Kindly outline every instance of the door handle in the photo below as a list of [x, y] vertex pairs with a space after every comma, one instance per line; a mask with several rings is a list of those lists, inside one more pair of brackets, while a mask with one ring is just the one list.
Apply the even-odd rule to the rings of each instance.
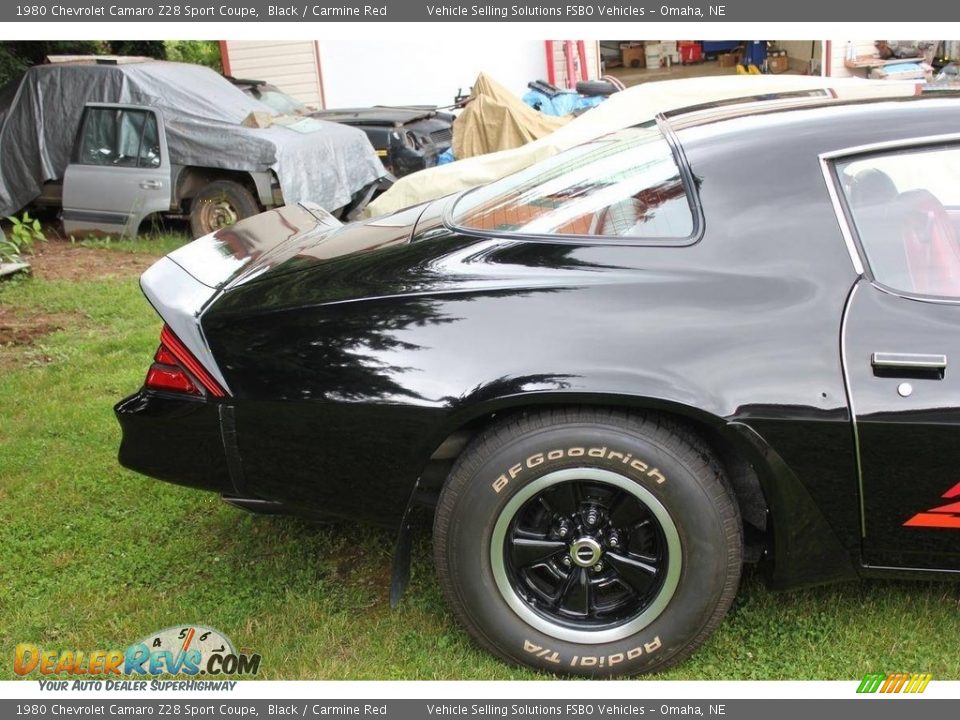
[[158, 180], [146, 180], [140, 182], [139, 185], [142, 189], [160, 189], [162, 186], [162, 182]]
[[871, 355], [871, 363], [875, 375], [881, 376], [930, 378], [943, 379], [947, 363], [947, 356], [938, 354], [925, 354], [876, 352]]

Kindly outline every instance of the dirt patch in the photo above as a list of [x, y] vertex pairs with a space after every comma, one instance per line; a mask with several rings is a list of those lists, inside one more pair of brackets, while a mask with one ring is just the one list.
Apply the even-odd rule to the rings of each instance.
[[28, 346], [33, 344], [36, 338], [60, 330], [77, 323], [78, 317], [69, 313], [31, 313], [15, 312], [12, 307], [0, 304], [0, 346]]
[[116, 277], [137, 276], [147, 269], [157, 259], [156, 255], [145, 253], [130, 253], [97, 248], [90, 248], [64, 241], [51, 240], [44, 243], [37, 243], [34, 247], [34, 254], [28, 257], [34, 276], [46, 280], [78, 280], [85, 281]]
[[41, 311], [29, 311], [0, 304], [0, 371], [19, 366], [27, 359], [36, 363], [49, 363], [53, 359], [32, 351], [32, 348], [39, 339], [51, 333], [71, 327], [75, 327], [84, 321], [82, 315], [75, 313], [45, 313]]
[[[87, 247], [61, 240], [50, 240], [34, 245], [34, 254], [27, 257], [34, 277], [44, 280], [86, 281], [124, 277], [136, 278], [157, 259], [157, 254], [125, 252], [93, 247]], [[34, 348], [43, 337], [57, 331], [79, 327], [86, 321], [85, 315], [78, 312], [48, 313], [37, 307], [18, 307], [0, 304], [0, 371], [20, 366], [26, 361], [33, 363], [44, 363], [53, 361]]]

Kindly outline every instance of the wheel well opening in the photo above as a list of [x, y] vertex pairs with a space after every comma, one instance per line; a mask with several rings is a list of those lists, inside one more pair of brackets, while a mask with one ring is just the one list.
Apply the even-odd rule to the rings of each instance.
[[259, 197], [256, 184], [248, 172], [223, 169], [194, 167], [186, 167], [180, 173], [177, 179], [177, 200], [183, 213], [189, 213], [191, 201], [202, 188], [215, 181], [224, 180], [235, 182], [248, 190], [262, 210], [264, 207]]
[[[679, 413], [633, 406], [616, 406], [619, 411], [648, 415], [654, 414], [678, 424], [697, 436], [709, 447], [719, 462], [732, 489], [739, 508], [744, 530], [744, 560], [757, 563], [772, 546], [772, 532], [769, 510], [757, 470], [738, 448], [720, 434], [717, 429], [704, 422]], [[512, 408], [474, 418], [451, 433], [436, 449], [420, 478], [419, 487], [424, 504], [432, 511], [436, 499], [456, 461], [475, 437], [495, 423], [502, 422], [518, 414], [532, 413], [542, 410], [547, 406], [528, 406]], [[601, 409], [605, 406], [589, 405], [577, 405], [581, 408], [590, 407]]]

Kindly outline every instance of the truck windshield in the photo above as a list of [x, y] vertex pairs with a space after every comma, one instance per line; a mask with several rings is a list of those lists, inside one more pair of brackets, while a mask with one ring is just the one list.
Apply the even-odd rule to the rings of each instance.
[[694, 220], [686, 190], [670, 147], [657, 127], [652, 123], [613, 133], [573, 148], [507, 177], [465, 193], [453, 208], [453, 224], [463, 229], [508, 234], [675, 239], [688, 238], [693, 234]]

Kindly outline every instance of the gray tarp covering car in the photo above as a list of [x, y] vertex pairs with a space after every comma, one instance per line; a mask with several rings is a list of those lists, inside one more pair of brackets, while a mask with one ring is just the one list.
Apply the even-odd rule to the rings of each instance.
[[62, 179], [70, 158], [85, 103], [121, 103], [153, 107], [163, 112], [171, 163], [177, 165], [276, 173], [286, 202], [313, 201], [329, 211], [347, 205], [353, 195], [387, 173], [364, 132], [340, 124], [310, 119], [283, 126], [252, 128], [239, 124], [253, 112], [273, 114], [272, 109], [251, 98], [210, 69], [195, 65], [157, 61], [120, 64], [55, 64], [32, 67], [22, 77], [0, 89], [0, 215], [12, 214], [40, 195], [43, 182]]

